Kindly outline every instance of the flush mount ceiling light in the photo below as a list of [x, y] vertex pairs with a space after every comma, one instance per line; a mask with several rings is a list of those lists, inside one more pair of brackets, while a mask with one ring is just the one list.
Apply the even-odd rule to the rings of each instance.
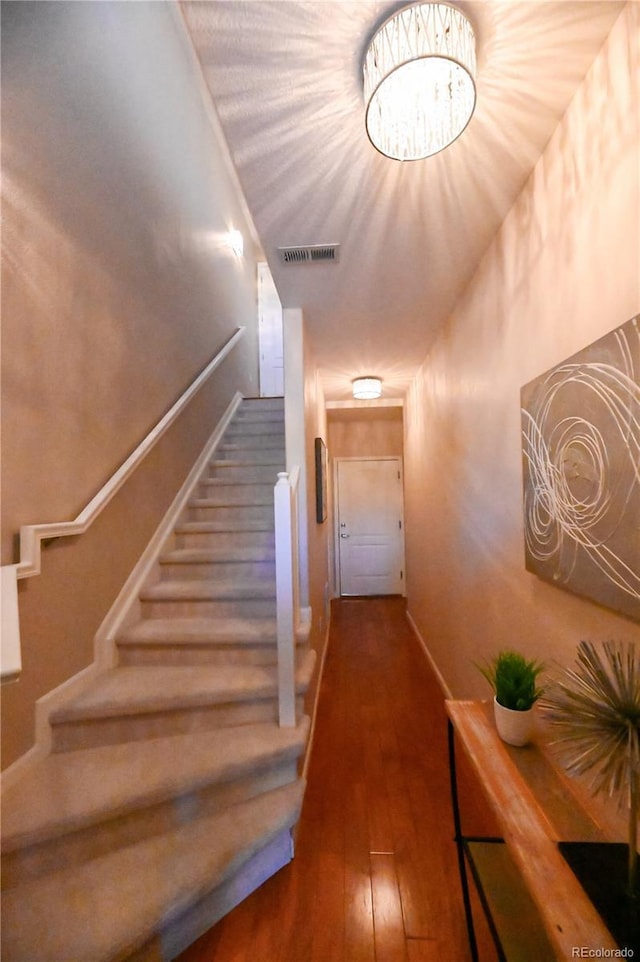
[[353, 389], [353, 398], [363, 400], [372, 400], [381, 397], [382, 393], [382, 383], [380, 378], [368, 376], [357, 378], [352, 381]]
[[399, 160], [417, 160], [433, 155], [451, 144], [467, 126], [475, 106], [475, 38], [470, 22], [458, 9], [443, 3], [417, 3], [402, 9], [383, 23], [369, 43], [363, 66], [367, 133], [374, 147], [387, 157]]

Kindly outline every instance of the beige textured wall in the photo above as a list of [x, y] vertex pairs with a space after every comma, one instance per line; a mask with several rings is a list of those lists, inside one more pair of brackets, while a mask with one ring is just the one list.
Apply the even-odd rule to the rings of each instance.
[[[3, 315], [2, 332], [2, 561], [16, 561], [15, 536], [22, 524], [73, 519], [239, 325], [248, 327], [246, 337], [85, 537], [57, 541], [44, 551], [42, 575], [19, 584], [24, 668], [19, 683], [2, 689], [3, 766], [31, 746], [34, 701], [90, 662], [96, 630], [234, 392], [257, 393], [256, 252], [252, 250], [251, 231], [215, 118], [207, 111], [190, 47], [173, 3], [17, 3], [4, 5], [2, 25]], [[244, 232], [246, 257], [239, 261], [221, 245], [224, 232], [233, 227]]]
[[525, 571], [521, 499], [520, 386], [633, 316], [640, 310], [640, 242], [638, 220], [640, 205], [640, 120], [638, 42], [640, 31], [640, 4], [627, 5], [532, 175], [412, 387], [406, 406], [405, 461], [408, 607], [446, 682], [456, 697], [487, 696], [489, 690], [472, 663], [506, 646], [515, 646], [534, 656], [570, 663], [580, 639], [640, 638], [640, 627], [631, 621], [541, 581]]
[[334, 420], [329, 413], [328, 430], [328, 446], [330, 458], [344, 457], [403, 456], [403, 425], [401, 415], [394, 419], [343, 420]]

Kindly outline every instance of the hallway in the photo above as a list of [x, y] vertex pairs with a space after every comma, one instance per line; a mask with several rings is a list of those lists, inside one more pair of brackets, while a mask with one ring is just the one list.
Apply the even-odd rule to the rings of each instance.
[[[331, 636], [325, 665], [307, 791], [298, 834], [295, 859], [180, 956], [180, 962], [465, 962], [469, 957], [456, 862], [450, 806], [444, 705], [439, 686], [404, 614], [404, 599], [395, 598], [343, 599], [333, 602]], [[482, 962], [495, 962], [496, 955], [482, 920], [476, 927]], [[477, 829], [492, 829], [485, 812], [476, 811]]]

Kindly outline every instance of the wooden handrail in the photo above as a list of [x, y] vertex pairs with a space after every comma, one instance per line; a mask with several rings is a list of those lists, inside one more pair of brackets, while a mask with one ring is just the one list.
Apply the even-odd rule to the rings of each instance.
[[20, 532], [20, 559], [18, 563], [2, 566], [0, 585], [0, 679], [3, 683], [16, 679], [21, 672], [21, 645], [18, 603], [17, 580], [41, 573], [41, 542], [46, 539], [80, 535], [86, 531], [180, 414], [188, 403], [244, 335], [245, 327], [239, 327], [169, 410], [112, 476], [77, 517], [71, 521], [22, 526]]
[[297, 526], [299, 467], [294, 467], [290, 473], [282, 472], [278, 474], [278, 481], [274, 489], [275, 544], [276, 568], [277, 651], [278, 665], [279, 727], [296, 727], [295, 658], [296, 638], [299, 616], [298, 534]]
[[20, 560], [15, 566], [17, 579], [38, 575], [41, 570], [41, 542], [47, 539], [80, 535], [86, 531], [180, 414], [189, 402], [243, 336], [246, 328], [240, 326], [169, 410], [74, 520], [22, 526], [20, 530]]

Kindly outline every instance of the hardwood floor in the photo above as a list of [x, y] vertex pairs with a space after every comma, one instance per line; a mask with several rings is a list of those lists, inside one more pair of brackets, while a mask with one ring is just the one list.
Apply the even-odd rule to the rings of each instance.
[[[403, 598], [341, 599], [333, 603], [331, 634], [321, 690], [306, 796], [296, 844], [296, 858], [182, 954], [179, 962], [464, 962], [470, 959], [458, 875], [450, 804], [445, 712], [441, 692], [424, 654], [405, 618]], [[474, 818], [473, 831], [495, 831], [488, 813], [464, 768], [460, 774], [466, 818]], [[476, 905], [477, 935], [482, 962], [495, 962], [496, 956], [487, 928]]]

